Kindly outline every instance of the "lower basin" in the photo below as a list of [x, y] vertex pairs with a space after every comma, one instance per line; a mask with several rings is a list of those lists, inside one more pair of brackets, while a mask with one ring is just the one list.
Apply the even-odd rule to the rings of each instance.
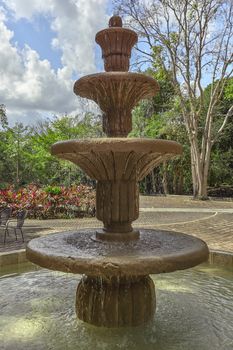
[[75, 288], [82, 276], [40, 269], [33, 271], [28, 271], [33, 265], [24, 266], [20, 271], [13, 268], [4, 271], [0, 279], [0, 287], [1, 291], [0, 306], [1, 313], [0, 322], [0, 342], [2, 350], [26, 350], [43, 350], [47, 349], [62, 350], [66, 349], [73, 350], [101, 349], [116, 350], [120, 349], [135, 350], [197, 350], [229, 350], [233, 348], [233, 276], [232, 271], [212, 265], [204, 264], [192, 269], [165, 274], [151, 275], [156, 286], [157, 294], [157, 311], [151, 323], [136, 328], [112, 329], [93, 327], [77, 319], [73, 301], [75, 294]]
[[[155, 230], [147, 230], [138, 228], [138, 239], [122, 241], [103, 240], [98, 237], [98, 229], [85, 229], [72, 232], [64, 232], [33, 239], [28, 243], [26, 251], [28, 260], [42, 267], [60, 271], [86, 274], [77, 286], [76, 301], [76, 309], [78, 318], [92, 325], [103, 327], [135, 327], [147, 323], [153, 318], [156, 307], [156, 300], [154, 283], [148, 275], [154, 273], [169, 272], [193, 267], [207, 260], [209, 252], [206, 243], [195, 237], [178, 232]], [[121, 233], [127, 237], [130, 233]], [[112, 236], [119, 235], [119, 233], [112, 233]], [[106, 235], [103, 231], [102, 238]]]
[[140, 233], [140, 238], [136, 240], [124, 242], [99, 241], [96, 237], [97, 228], [79, 230], [72, 232], [63, 232], [34, 239], [29, 242], [27, 248], [27, 258], [32, 262], [37, 264], [42, 267], [65, 272], [81, 273], [90, 276], [143, 276], [154, 273], [169, 272], [192, 267], [201, 263], [208, 259], [208, 249], [206, 243], [196, 237], [178, 232], [148, 229], [137, 229]]

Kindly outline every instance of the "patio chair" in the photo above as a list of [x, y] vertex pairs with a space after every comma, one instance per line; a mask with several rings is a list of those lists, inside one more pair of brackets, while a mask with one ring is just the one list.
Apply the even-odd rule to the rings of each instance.
[[6, 230], [6, 227], [7, 223], [10, 218], [12, 210], [10, 207], [7, 207], [3, 209], [0, 212], [0, 228], [5, 228]]
[[15, 219], [11, 219], [7, 221], [4, 238], [4, 245], [6, 240], [6, 235], [8, 234], [9, 236], [9, 231], [10, 229], [14, 230], [15, 236], [17, 241], [17, 230], [20, 231], [22, 237], [23, 243], [24, 241], [23, 231], [22, 229], [24, 222], [25, 219], [27, 215], [27, 210], [21, 210], [19, 211], [18, 211]]

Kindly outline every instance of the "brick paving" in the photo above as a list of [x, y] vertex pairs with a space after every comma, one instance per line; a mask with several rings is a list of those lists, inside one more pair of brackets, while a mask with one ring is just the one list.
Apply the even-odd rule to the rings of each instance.
[[179, 224], [179, 223], [156, 225], [151, 226], [147, 224], [147, 227], [155, 228], [158, 227], [162, 229], [167, 230], [177, 231], [189, 234], [197, 237], [203, 239], [207, 243], [209, 248], [213, 250], [219, 250], [233, 253], [233, 214], [229, 213], [217, 213], [217, 214], [210, 216], [205, 219], [202, 219]]
[[[186, 196], [171, 196], [165, 197], [153, 196], [142, 196], [140, 202], [140, 206], [142, 210], [140, 213], [139, 219], [135, 222], [135, 226], [149, 228], [178, 231], [196, 236], [206, 241], [210, 249], [226, 251], [233, 253], [233, 201], [195, 201]], [[84, 219], [56, 220], [46, 220], [42, 221], [34, 220], [28, 220], [27, 224], [40, 226], [44, 230], [39, 230], [35, 232], [29, 232], [25, 233], [25, 241], [27, 242], [33, 238], [57, 232], [79, 229], [86, 227], [100, 227], [103, 225], [94, 218], [82, 218]], [[13, 234], [7, 239], [7, 243], [4, 245], [0, 242], [0, 252], [7, 252], [25, 248], [26, 243], [23, 243], [20, 239], [16, 242]], [[4, 230], [0, 230], [0, 239], [2, 243]], [[187, 211], [184, 211], [186, 207]]]
[[233, 209], [233, 198], [225, 199], [206, 200], [206, 201], [195, 200], [190, 196], [179, 196], [172, 195], [168, 196], [140, 196], [140, 207], [145, 208], [204, 208], [225, 209], [229, 208]]

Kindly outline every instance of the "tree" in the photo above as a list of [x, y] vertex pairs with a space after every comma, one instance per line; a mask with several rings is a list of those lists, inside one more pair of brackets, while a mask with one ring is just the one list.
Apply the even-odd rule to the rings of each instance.
[[182, 194], [184, 190], [186, 193], [190, 193], [190, 176], [191, 172], [189, 168], [190, 158], [189, 154], [190, 150], [187, 140], [184, 123], [181, 117], [180, 109], [174, 89], [172, 85], [172, 79], [171, 72], [165, 71], [159, 62], [155, 62], [152, 66], [156, 66], [156, 70], [148, 69], [144, 72], [154, 77], [160, 85], [160, 89], [157, 95], [151, 99], [141, 101], [139, 105], [134, 108], [133, 115], [133, 129], [129, 136], [138, 137], [144, 137], [166, 139], [172, 139], [185, 145], [182, 157], [178, 157], [168, 162], [164, 161], [162, 165], [156, 168], [145, 178], [140, 187], [142, 192], [147, 193], [161, 193], [165, 194], [169, 193]]
[[56, 183], [69, 185], [74, 182], [80, 181], [87, 182], [87, 178], [80, 169], [80, 172], [75, 165], [67, 161], [60, 160], [56, 157], [52, 156], [50, 151], [52, 144], [58, 141], [73, 139], [81, 139], [85, 137], [96, 137], [101, 136], [102, 131], [100, 121], [95, 116], [88, 112], [82, 119], [79, 115], [72, 117], [66, 115], [60, 118], [56, 117], [51, 120], [44, 121], [31, 128], [30, 145], [30, 154], [28, 154], [28, 162], [30, 163], [33, 174], [34, 181], [46, 184], [49, 183]]
[[[224, 128], [224, 133], [221, 134], [216, 142], [213, 146], [211, 157], [210, 173], [209, 180], [209, 185], [213, 187], [232, 186], [233, 162], [233, 142], [232, 144], [233, 136], [233, 118], [230, 118], [228, 122]], [[233, 103], [233, 78], [230, 78], [226, 84], [223, 95], [217, 106], [217, 111], [218, 115], [219, 123], [215, 128], [218, 129], [223, 121], [226, 114], [230, 107]], [[208, 95], [206, 97], [208, 100], [210, 86], [207, 86], [204, 93]]]
[[7, 127], [8, 126], [8, 122], [6, 112], [6, 108], [4, 104], [0, 104], [0, 125], [1, 125], [3, 129]]
[[[153, 1], [137, 0], [115, 0], [116, 9], [125, 17], [128, 24], [131, 28], [137, 31], [141, 40], [137, 48], [138, 52], [142, 55], [142, 63], [148, 62], [151, 66], [154, 62], [159, 62], [163, 67], [164, 71], [172, 71], [173, 86], [178, 97], [181, 111], [190, 145], [193, 188], [194, 197], [207, 198], [207, 184], [210, 165], [211, 150], [223, 131], [229, 119], [233, 114], [233, 104], [227, 110], [219, 128], [214, 127], [218, 122], [218, 115], [217, 110], [218, 104], [222, 97], [226, 83], [233, 72], [233, 0], [157, 0]], [[211, 83], [210, 94], [207, 107], [204, 100], [204, 91], [207, 81]]]
[[5, 132], [5, 147], [4, 145], [3, 155], [5, 159], [5, 180], [13, 182], [16, 186], [19, 186], [27, 174], [30, 173], [30, 168], [25, 160], [25, 155], [26, 145], [28, 141], [27, 139], [28, 127], [24, 127], [22, 123], [16, 123], [13, 128], [8, 127]]
[[0, 130], [0, 186], [4, 187], [10, 183], [19, 186], [31, 183], [41, 184], [45, 185], [54, 183], [68, 185], [79, 182], [90, 182], [83, 172], [74, 165], [67, 161], [61, 160], [51, 155], [51, 147], [55, 142], [63, 140], [88, 137], [100, 137], [102, 133], [100, 120], [90, 113], [88, 113], [82, 118], [79, 116], [72, 117], [66, 115], [60, 118], [56, 117], [50, 120], [41, 121], [37, 125], [31, 126], [25, 126], [20, 123], [16, 123], [13, 127], [6, 126]]

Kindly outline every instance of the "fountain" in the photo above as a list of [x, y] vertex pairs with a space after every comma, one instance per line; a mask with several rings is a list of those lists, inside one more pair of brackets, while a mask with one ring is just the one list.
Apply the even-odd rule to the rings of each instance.
[[133, 228], [131, 223], [139, 217], [139, 191], [138, 184], [153, 168], [166, 159], [179, 155], [182, 151], [182, 146], [174, 141], [131, 138], [126, 138], [132, 127], [131, 111], [140, 100], [154, 96], [159, 88], [157, 82], [152, 78], [142, 74], [128, 72], [131, 49], [137, 41], [137, 35], [134, 31], [122, 27], [122, 22], [120, 16], [113, 16], [109, 22], [109, 27], [97, 33], [96, 42], [101, 46], [104, 60], [105, 72], [82, 77], [74, 84], [74, 92], [78, 95], [95, 101], [100, 107], [103, 113], [103, 129], [108, 137], [100, 139], [78, 140], [70, 140], [56, 143], [52, 147], [52, 154], [77, 164], [93, 179], [97, 180], [96, 203], [96, 218], [103, 222], [103, 229], [88, 229], [55, 234], [31, 240], [27, 247], [27, 258], [34, 263], [49, 269], [75, 273], [83, 275], [76, 292], [76, 312], [79, 319], [96, 326], [115, 327], [137, 326], [152, 320], [156, 304], [154, 283], [149, 275], [190, 268], [208, 259], [208, 248], [204, 242], [194, 237], [176, 232], [140, 229]]

